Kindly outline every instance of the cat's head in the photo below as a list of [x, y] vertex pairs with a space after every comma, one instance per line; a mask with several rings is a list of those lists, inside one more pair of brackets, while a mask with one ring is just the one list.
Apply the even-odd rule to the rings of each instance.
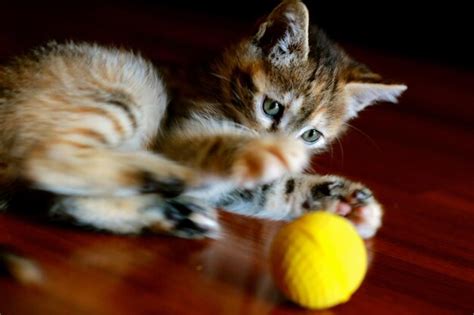
[[295, 0], [282, 2], [260, 25], [255, 34], [227, 51], [213, 74], [219, 78], [227, 114], [235, 121], [260, 132], [280, 132], [294, 136], [305, 142], [310, 149], [319, 150], [332, 140], [345, 129], [345, 123], [356, 116], [364, 108], [378, 101], [396, 102], [399, 95], [407, 88], [403, 85], [391, 85], [382, 83], [381, 77], [363, 65], [354, 61], [340, 48], [328, 40], [324, 34], [315, 27], [310, 27], [308, 10], [302, 2]]

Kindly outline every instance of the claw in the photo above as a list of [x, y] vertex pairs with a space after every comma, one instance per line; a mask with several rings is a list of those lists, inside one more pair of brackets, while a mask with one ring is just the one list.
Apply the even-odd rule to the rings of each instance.
[[199, 239], [208, 237], [211, 238], [216, 238], [219, 231], [219, 227], [217, 220], [216, 210], [204, 204], [197, 199], [186, 197], [180, 197], [166, 201], [165, 210], [165, 215], [167, 219], [171, 221], [172, 227], [167, 231], [171, 234], [185, 238]]
[[358, 189], [353, 192], [351, 197], [358, 201], [359, 202], [363, 202], [372, 197], [372, 193], [369, 190], [365, 189]]

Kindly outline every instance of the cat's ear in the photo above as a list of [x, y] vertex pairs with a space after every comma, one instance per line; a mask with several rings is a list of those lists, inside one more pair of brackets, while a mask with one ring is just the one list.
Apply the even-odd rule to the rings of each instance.
[[358, 115], [356, 114], [368, 106], [378, 102], [389, 102], [396, 103], [399, 97], [407, 88], [407, 86], [402, 84], [390, 84], [384, 83], [379, 75], [371, 71], [363, 65], [359, 64], [352, 67], [346, 79], [346, 83], [344, 90], [347, 100], [348, 115], [349, 119]]
[[272, 12], [259, 27], [257, 34], [253, 37], [253, 43], [260, 49], [264, 56], [273, 64], [277, 66], [288, 66], [304, 62], [308, 59], [309, 47], [308, 31], [309, 25], [309, 15], [306, 6], [298, 0], [288, 0], [283, 2], [277, 7]]

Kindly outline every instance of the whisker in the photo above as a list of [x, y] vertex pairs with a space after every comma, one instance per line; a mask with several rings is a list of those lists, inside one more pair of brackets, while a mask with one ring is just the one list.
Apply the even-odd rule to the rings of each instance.
[[232, 81], [228, 78], [223, 76], [216, 73], [209, 73], [213, 76], [225, 81], [230, 82]]
[[[219, 74], [212, 72], [213, 73], [209, 73], [213, 76], [224, 81], [232, 83], [230, 82], [232, 81], [228, 78]], [[244, 103], [240, 96], [235, 90], [234, 88], [231, 88], [232, 93], [235, 98], [242, 104], [244, 104]]]
[[333, 144], [331, 143], [328, 147], [328, 148], [330, 152], [331, 161], [334, 157], [334, 155]]
[[339, 138], [337, 137], [335, 138], [339, 146], [341, 153], [341, 165], [343, 168], [344, 164], [344, 150], [341, 142]]
[[317, 172], [316, 171], [316, 170], [314, 166], [313, 167], [312, 159], [308, 166], [305, 167], [305, 171], [312, 174]]
[[367, 134], [360, 129], [354, 126], [349, 123], [344, 123], [344, 125], [348, 126], [348, 127], [353, 129], [366, 138], [376, 149], [380, 151], [381, 149], [373, 139]]
[[234, 96], [239, 102], [243, 104], [243, 102], [241, 98], [235, 90], [233, 88], [232, 92]]

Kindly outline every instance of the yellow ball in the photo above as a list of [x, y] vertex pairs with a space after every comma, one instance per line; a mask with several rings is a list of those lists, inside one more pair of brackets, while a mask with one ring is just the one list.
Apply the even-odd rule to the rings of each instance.
[[319, 211], [305, 215], [283, 227], [277, 234], [272, 244], [270, 257], [272, 274], [277, 285], [288, 298], [301, 306], [313, 309], [322, 309], [331, 307], [348, 301], [352, 294], [357, 290], [365, 276], [367, 268], [367, 253], [364, 243], [351, 223], [345, 218], [327, 212]]

